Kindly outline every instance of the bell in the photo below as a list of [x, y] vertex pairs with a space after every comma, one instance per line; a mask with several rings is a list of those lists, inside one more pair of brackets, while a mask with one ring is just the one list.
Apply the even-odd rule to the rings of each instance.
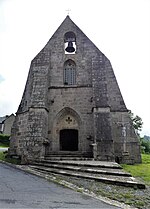
[[68, 45], [65, 50], [70, 53], [73, 53], [75, 50], [74, 46], [73, 48], [73, 44], [70, 40], [68, 43]]

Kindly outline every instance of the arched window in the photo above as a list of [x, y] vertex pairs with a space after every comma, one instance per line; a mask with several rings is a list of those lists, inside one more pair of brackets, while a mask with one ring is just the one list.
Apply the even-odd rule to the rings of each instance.
[[69, 59], [69, 60], [66, 61], [64, 65], [64, 85], [75, 85], [76, 81], [76, 65], [74, 61]]

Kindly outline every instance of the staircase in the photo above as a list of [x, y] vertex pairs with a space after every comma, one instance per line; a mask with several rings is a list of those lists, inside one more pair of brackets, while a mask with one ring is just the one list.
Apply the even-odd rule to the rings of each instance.
[[114, 162], [93, 161], [91, 160], [82, 161], [76, 160], [61, 160], [54, 161], [46, 159], [40, 162], [35, 162], [31, 165], [30, 166], [31, 169], [38, 171], [42, 173], [51, 174], [51, 173], [75, 177], [80, 178], [88, 179], [102, 182], [112, 184], [124, 186], [137, 188], [144, 189], [145, 185], [141, 183], [134, 178], [128, 173], [124, 171], [120, 165]]
[[85, 152], [85, 153], [77, 151], [73, 152], [74, 151], [61, 151], [57, 152], [54, 152], [50, 153], [45, 156], [45, 160], [57, 160], [55, 161], [60, 160], [79, 160], [77, 161], [82, 160], [92, 160], [92, 153]]

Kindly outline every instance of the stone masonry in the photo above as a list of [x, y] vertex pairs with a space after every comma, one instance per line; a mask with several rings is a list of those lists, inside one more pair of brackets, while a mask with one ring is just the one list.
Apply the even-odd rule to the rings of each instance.
[[[121, 163], [141, 163], [140, 145], [119, 88], [110, 62], [108, 59], [75, 24], [68, 15], [63, 22], [45, 46], [32, 61], [22, 99], [17, 112], [15, 121], [13, 125], [9, 153], [12, 156], [20, 156], [23, 162], [28, 163], [35, 160], [42, 160], [47, 155], [63, 155], [67, 154], [71, 156], [76, 154], [82, 158], [83, 156], [94, 158], [95, 160], [114, 161]], [[67, 45], [70, 51], [73, 49], [73, 52], [67, 52]]]

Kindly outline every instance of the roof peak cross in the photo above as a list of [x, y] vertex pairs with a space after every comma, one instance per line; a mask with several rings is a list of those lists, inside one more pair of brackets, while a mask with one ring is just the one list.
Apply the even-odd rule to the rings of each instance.
[[67, 9], [66, 11], [68, 16], [69, 16], [69, 14], [71, 11], [71, 9]]

